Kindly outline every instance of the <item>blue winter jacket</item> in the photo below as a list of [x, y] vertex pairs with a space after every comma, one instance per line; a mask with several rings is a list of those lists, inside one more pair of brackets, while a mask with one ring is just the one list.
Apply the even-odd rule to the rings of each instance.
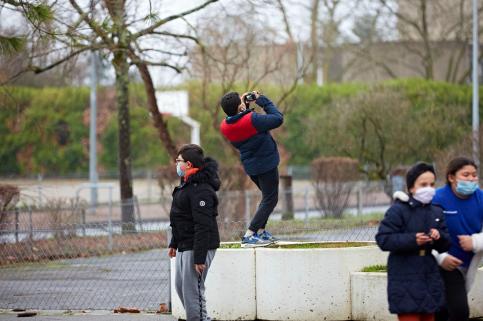
[[247, 174], [252, 176], [265, 173], [275, 168], [279, 165], [280, 159], [277, 146], [269, 131], [278, 127], [283, 123], [283, 115], [271, 101], [266, 97], [262, 95], [256, 100], [256, 104], [263, 108], [266, 114], [259, 114], [250, 109], [236, 115], [227, 118], [223, 120], [220, 126], [220, 131], [239, 151], [242, 164]]
[[483, 191], [479, 189], [474, 192], [471, 196], [466, 199], [462, 199], [456, 196], [450, 185], [446, 185], [436, 190], [436, 194], [432, 201], [433, 204], [442, 208], [443, 210], [452, 242], [451, 247], [447, 253], [458, 258], [463, 261], [462, 267], [468, 268], [474, 255], [472, 251], [468, 252], [463, 250], [459, 243], [458, 235], [472, 235], [481, 232], [483, 223]]
[[[445, 304], [444, 287], [437, 263], [431, 252], [433, 248], [441, 253], [447, 251], [450, 246], [450, 239], [441, 208], [431, 205], [425, 205], [411, 197], [408, 203], [397, 201], [389, 208], [380, 224], [376, 239], [378, 246], [384, 251], [390, 251], [388, 259], [388, 285], [387, 292], [390, 312], [395, 314], [406, 313], [435, 313]], [[416, 242], [416, 233], [423, 232], [428, 234], [431, 228], [437, 229], [440, 234], [440, 239], [419, 247]]]

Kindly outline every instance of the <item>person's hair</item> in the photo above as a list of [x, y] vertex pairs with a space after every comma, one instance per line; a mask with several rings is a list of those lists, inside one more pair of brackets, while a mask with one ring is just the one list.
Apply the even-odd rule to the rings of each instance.
[[459, 170], [468, 165], [472, 165], [475, 169], [479, 169], [478, 168], [475, 162], [471, 159], [464, 157], [456, 157], [449, 162], [446, 169], [446, 182], [449, 186], [451, 184], [449, 180], [449, 176], [451, 175], [455, 175]]
[[422, 162], [419, 162], [413, 166], [407, 171], [406, 176], [406, 184], [408, 192], [409, 192], [412, 187], [414, 187], [414, 185], [418, 177], [427, 172], [432, 172], [435, 176], [435, 171], [433, 166], [430, 164]]
[[240, 95], [236, 92], [229, 92], [224, 95], [220, 100], [220, 104], [226, 115], [231, 116], [235, 116], [238, 112], [238, 108], [241, 103]]
[[194, 167], [199, 168], [203, 166], [204, 162], [204, 154], [203, 150], [199, 145], [193, 144], [188, 144], [181, 146], [179, 150], [177, 155], [181, 155], [184, 161], [189, 161], [193, 166]]

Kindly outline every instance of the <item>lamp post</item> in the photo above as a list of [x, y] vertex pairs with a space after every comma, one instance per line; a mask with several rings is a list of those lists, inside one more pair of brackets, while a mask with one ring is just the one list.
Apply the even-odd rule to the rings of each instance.
[[97, 164], [96, 143], [97, 103], [97, 94], [96, 90], [97, 82], [96, 54], [92, 51], [91, 56], [90, 91], [90, 120], [89, 143], [89, 179], [91, 186], [90, 190], [91, 192], [91, 196], [90, 201], [91, 209], [94, 210], [96, 206], [97, 202], [97, 185], [98, 181]]
[[473, 85], [472, 108], [472, 130], [473, 158], [479, 168], [480, 161], [479, 152], [479, 69], [478, 52], [479, 48], [478, 29], [478, 0], [473, 0], [473, 35], [472, 58], [472, 81]]

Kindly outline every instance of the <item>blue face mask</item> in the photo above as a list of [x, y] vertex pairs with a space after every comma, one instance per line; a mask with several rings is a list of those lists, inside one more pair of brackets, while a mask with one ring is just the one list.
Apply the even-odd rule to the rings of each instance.
[[456, 192], [459, 194], [467, 196], [472, 195], [478, 188], [478, 182], [468, 181], [463, 181], [459, 180], [457, 181]]
[[183, 177], [185, 176], [185, 171], [182, 170], [181, 167], [180, 163], [178, 161], [176, 169], [177, 171], [178, 176]]

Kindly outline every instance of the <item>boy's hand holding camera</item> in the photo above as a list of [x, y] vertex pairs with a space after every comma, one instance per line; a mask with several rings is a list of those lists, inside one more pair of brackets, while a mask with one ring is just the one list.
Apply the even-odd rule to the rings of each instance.
[[248, 92], [244, 93], [241, 97], [241, 100], [245, 105], [248, 109], [250, 102], [255, 101], [260, 97], [260, 93], [257, 91], [251, 91], [253, 92]]

